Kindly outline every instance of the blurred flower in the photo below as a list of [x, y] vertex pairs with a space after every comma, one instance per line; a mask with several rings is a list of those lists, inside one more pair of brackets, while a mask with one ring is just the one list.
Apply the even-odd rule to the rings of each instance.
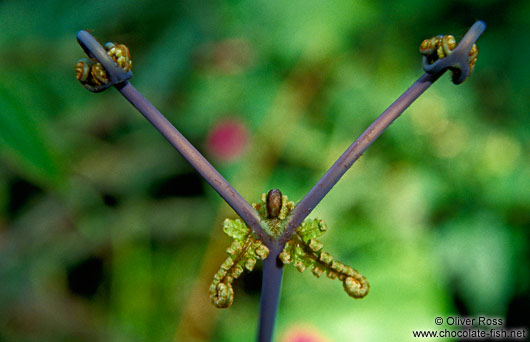
[[329, 340], [313, 327], [310, 325], [294, 325], [289, 328], [285, 332], [280, 341], [285, 342], [328, 342]]
[[248, 140], [248, 129], [242, 122], [235, 119], [223, 119], [214, 126], [209, 133], [207, 139], [207, 149], [212, 156], [223, 161], [232, 161], [239, 157], [243, 152]]

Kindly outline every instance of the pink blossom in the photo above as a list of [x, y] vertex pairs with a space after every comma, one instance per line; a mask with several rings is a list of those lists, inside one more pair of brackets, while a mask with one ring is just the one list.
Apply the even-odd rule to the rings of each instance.
[[329, 340], [313, 327], [309, 325], [294, 325], [287, 329], [283, 335], [280, 341], [285, 342], [328, 342]]
[[216, 158], [223, 161], [232, 161], [238, 158], [243, 152], [247, 144], [248, 138], [248, 129], [243, 123], [235, 119], [225, 119], [218, 122], [210, 131], [207, 138], [207, 148], [210, 154]]

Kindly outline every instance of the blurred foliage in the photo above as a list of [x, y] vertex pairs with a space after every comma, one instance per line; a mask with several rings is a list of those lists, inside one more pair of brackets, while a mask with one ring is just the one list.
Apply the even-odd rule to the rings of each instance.
[[[236, 300], [230, 310], [217, 310], [209, 303], [207, 287], [230, 241], [221, 232], [221, 220], [235, 215], [153, 128], [114, 90], [91, 95], [74, 79], [73, 64], [84, 55], [74, 38], [77, 30], [88, 29], [103, 42], [109, 40], [125, 43], [131, 50], [134, 64], [132, 83], [196, 145], [250, 202], [274, 186], [294, 200], [300, 199], [371, 121], [422, 74], [418, 43], [441, 32], [461, 37], [477, 18], [489, 25], [479, 43], [480, 53], [474, 73], [463, 85], [454, 86], [445, 75], [399, 118], [353, 167], [310, 216], [325, 218], [330, 232], [321, 240], [336, 258], [359, 269], [371, 282], [371, 292], [364, 300], [351, 300], [337, 283], [286, 267], [275, 339], [288, 342], [301, 330], [329, 341], [409, 341], [412, 329], [436, 329], [432, 319], [439, 314], [506, 316], [508, 326], [523, 326], [529, 314], [529, 132], [528, 128], [530, 45], [523, 43], [530, 32], [529, 1], [333, 1], [131, 1], [116, 0], [83, 2], [6, 0], [0, 3], [0, 341], [168, 341], [253, 341], [257, 324], [260, 282], [259, 271], [244, 276], [235, 283]], [[208, 145], [208, 135], [227, 120], [246, 128], [240, 156], [226, 160]]]

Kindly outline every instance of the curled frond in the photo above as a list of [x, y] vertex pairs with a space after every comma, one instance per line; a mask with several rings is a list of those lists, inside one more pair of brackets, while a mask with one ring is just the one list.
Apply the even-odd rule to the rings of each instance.
[[233, 281], [239, 277], [245, 270], [252, 271], [258, 259], [263, 260], [269, 255], [269, 249], [251, 233], [250, 229], [239, 219], [233, 220], [225, 219], [223, 229], [225, 233], [235, 239], [227, 250], [229, 256], [221, 266], [219, 270], [216, 274], [209, 289], [210, 297], [213, 304], [219, 308], [225, 308], [230, 307], [233, 301], [234, 293], [232, 285]]
[[95, 62], [94, 61], [87, 58], [82, 58], [75, 64], [74, 69], [76, 73], [76, 78], [81, 82], [85, 82], [88, 78], [90, 75], [90, 71], [92, 66]]
[[[455, 38], [451, 35], [440, 35], [424, 40], [421, 44], [419, 49], [421, 54], [425, 56], [428, 64], [432, 64], [451, 55], [457, 46]], [[478, 48], [476, 44], [473, 44], [470, 51], [467, 59], [467, 63], [469, 66], [469, 76], [473, 70], [478, 56]], [[453, 73], [453, 79], [456, 79], [460, 71], [454, 68], [450, 68]]]
[[[92, 91], [97, 90], [110, 83], [110, 80], [106, 71], [102, 64], [98, 62], [94, 59], [82, 58], [76, 64], [74, 68], [76, 73], [76, 77], [82, 85]], [[130, 71], [132, 67], [132, 62], [129, 50], [124, 44], [106, 43], [104, 46], [108, 56], [116, 63], [116, 65], [126, 72]]]
[[109, 83], [109, 79], [105, 69], [103, 67], [100, 63], [94, 63], [91, 68], [90, 72], [92, 85], [98, 86], [102, 85], [107, 84]]
[[456, 42], [455, 38], [451, 35], [447, 35], [443, 36], [439, 35], [432, 38], [424, 40], [420, 46], [420, 53], [426, 56], [430, 63], [443, 58], [449, 56], [456, 47]]
[[471, 49], [469, 53], [469, 57], [470, 73], [472, 72], [476, 63], [478, 56], [478, 46], [475, 44], [474, 44]]
[[132, 66], [132, 62], [130, 54], [128, 47], [123, 44], [119, 44], [108, 42], [104, 46], [107, 51], [107, 53], [121, 69], [127, 72], [131, 70]]
[[319, 277], [325, 272], [328, 278], [333, 279], [338, 279], [343, 282], [343, 286], [347, 294], [354, 298], [361, 298], [367, 295], [369, 288], [369, 284], [365, 277], [361, 275], [358, 271], [336, 260], [328, 253], [323, 251], [323, 246], [316, 238], [323, 234], [327, 229], [324, 221], [316, 219], [314, 220], [306, 220], [298, 229], [296, 233], [286, 244], [279, 257], [284, 264], [292, 263], [301, 273], [308, 267], [316, 277]]

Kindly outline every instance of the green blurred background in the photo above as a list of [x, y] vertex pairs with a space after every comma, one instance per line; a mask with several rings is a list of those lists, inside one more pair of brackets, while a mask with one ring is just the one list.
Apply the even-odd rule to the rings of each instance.
[[251, 341], [255, 339], [261, 281], [261, 270], [242, 276], [235, 284], [235, 300], [231, 309], [216, 310], [208, 299], [208, 284], [224, 258], [230, 239], [222, 233], [222, 219], [236, 215], [161, 136], [113, 89], [100, 94], [89, 93], [74, 79], [73, 64], [84, 55], [74, 36], [79, 29], [88, 29], [101, 41], [123, 42], [130, 48], [134, 65], [132, 83], [206, 156], [249, 202], [257, 201], [260, 194], [274, 187], [298, 202], [332, 163], [377, 116], [422, 74], [418, 45], [423, 39], [443, 33], [460, 39], [477, 18], [489, 24], [479, 43], [480, 53], [473, 76], [457, 87], [446, 74], [381, 136], [310, 215], [325, 219], [330, 228], [321, 240], [332, 255], [362, 272], [372, 284], [369, 296], [357, 301], [346, 296], [340, 283], [286, 266], [275, 337], [276, 341], [411, 341], [413, 329], [436, 329], [435, 316], [502, 316], [512, 328], [525, 325], [529, 314], [529, 265], [530, 179], [528, 114], [530, 63], [530, 2], [526, 1], [300, 1], [113, 1], [1, 1], [0, 5], [0, 341]]

